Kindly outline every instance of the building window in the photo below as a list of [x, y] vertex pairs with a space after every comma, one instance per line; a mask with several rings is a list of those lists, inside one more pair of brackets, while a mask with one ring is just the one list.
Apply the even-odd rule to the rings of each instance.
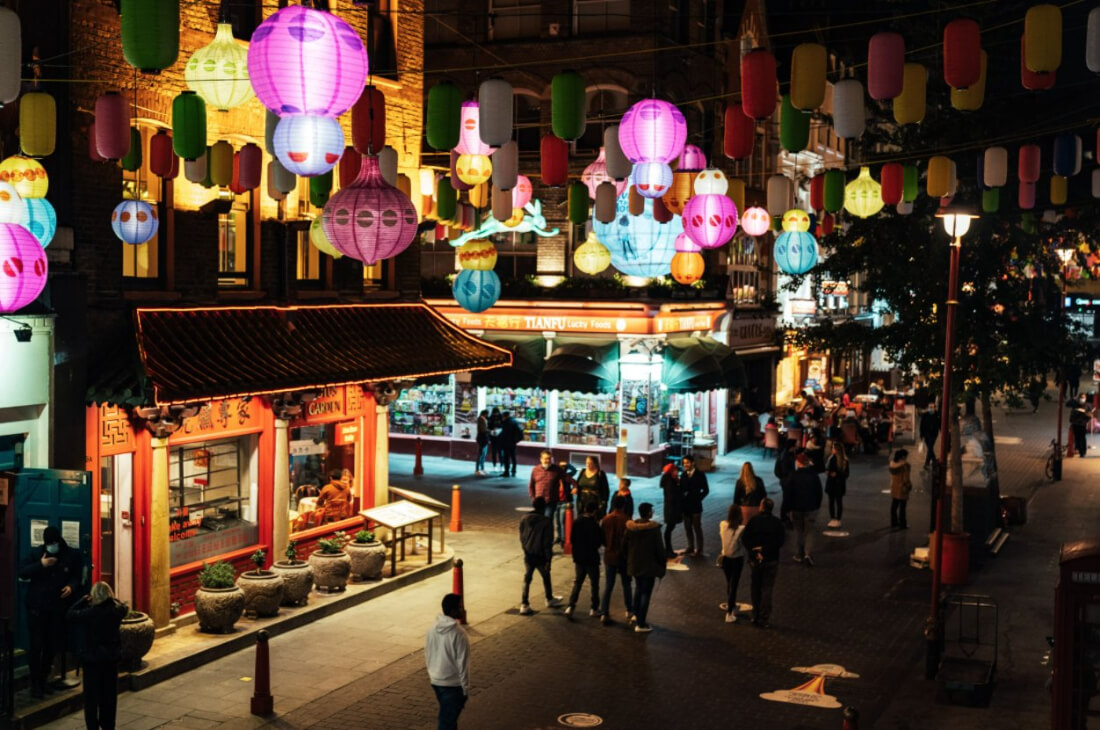
[[523, 92], [517, 89], [514, 96], [515, 112], [516, 141], [520, 152], [536, 153], [540, 150], [541, 126], [541, 111], [542, 99], [537, 95]]
[[597, 34], [606, 32], [627, 30], [630, 25], [630, 0], [574, 0], [574, 33], [579, 34]]
[[[291, 505], [291, 533], [353, 517], [359, 508], [361, 493], [361, 482], [357, 482], [354, 473], [356, 444], [353, 438], [349, 441], [345, 433], [348, 424], [323, 424], [290, 429]], [[327, 487], [327, 492], [320, 506], [318, 500]]]
[[607, 124], [616, 122], [628, 108], [628, 97], [625, 90], [608, 88], [598, 88], [587, 91], [586, 114], [588, 122], [583, 136], [575, 142], [575, 151], [589, 151], [596, 153], [603, 145], [603, 139], [604, 129]]
[[247, 287], [250, 283], [250, 209], [247, 196], [235, 196], [229, 211], [218, 215], [219, 248], [219, 286], [228, 288], [237, 287]]
[[541, 32], [542, 20], [541, 5], [537, 3], [532, 3], [528, 0], [489, 0], [489, 40], [501, 40], [505, 39], [538, 37]]
[[298, 229], [297, 234], [297, 272], [296, 277], [299, 281], [320, 282], [322, 278], [322, 268], [323, 262], [321, 252], [310, 242], [310, 233], [308, 229]]
[[[147, 242], [136, 245], [119, 242], [123, 250], [123, 277], [142, 280], [158, 279], [161, 275], [160, 264], [160, 240], [169, 233], [165, 224], [164, 210], [172, 202], [162, 200], [164, 188], [161, 178], [151, 172], [149, 154], [143, 154], [143, 165], [138, 171], [131, 172], [123, 170], [123, 199], [141, 199], [156, 208], [160, 225], [156, 234]], [[150, 137], [158, 131], [150, 126], [138, 125], [141, 133], [143, 151], [148, 151]]]

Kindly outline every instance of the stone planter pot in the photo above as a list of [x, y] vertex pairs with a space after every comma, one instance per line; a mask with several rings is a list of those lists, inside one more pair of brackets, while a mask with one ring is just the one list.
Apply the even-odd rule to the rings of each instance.
[[271, 617], [276, 615], [283, 599], [284, 583], [282, 576], [272, 571], [262, 570], [244, 572], [237, 578], [237, 586], [243, 591], [245, 599], [244, 612], [253, 613], [258, 617]]
[[314, 583], [318, 589], [326, 589], [330, 591], [341, 591], [345, 589], [351, 570], [351, 562], [347, 553], [343, 551], [336, 553], [323, 553], [318, 549], [310, 555], [309, 563], [312, 568]]
[[352, 541], [344, 547], [350, 558], [351, 564], [351, 574], [361, 580], [378, 580], [382, 578], [382, 574], [386, 559], [386, 547], [379, 541], [361, 543]]
[[149, 616], [140, 612], [132, 612], [136, 616], [124, 618], [120, 627], [120, 667], [125, 671], [136, 671], [141, 668], [143, 656], [151, 649], [155, 635], [155, 625]]
[[313, 572], [309, 563], [303, 561], [292, 563], [286, 562], [277, 562], [273, 564], [271, 570], [283, 578], [283, 588], [282, 605], [289, 606], [298, 606], [305, 605], [313, 585]]
[[243, 613], [245, 602], [244, 592], [238, 587], [234, 586], [227, 588], [201, 588], [196, 591], [194, 603], [196, 613], [199, 619], [200, 630], [209, 633], [227, 633], [232, 631], [234, 625]]

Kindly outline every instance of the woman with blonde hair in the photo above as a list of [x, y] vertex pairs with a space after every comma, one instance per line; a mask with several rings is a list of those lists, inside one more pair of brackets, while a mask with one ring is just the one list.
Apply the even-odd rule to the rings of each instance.
[[118, 665], [120, 658], [120, 626], [128, 611], [127, 606], [116, 600], [109, 585], [101, 581], [94, 584], [89, 593], [74, 604], [67, 612], [67, 621], [81, 628], [81, 637], [78, 654], [83, 672], [84, 715], [87, 728], [92, 729], [100, 728], [111, 729], [115, 727], [117, 699]]
[[756, 475], [751, 463], [746, 461], [743, 465], [738, 479], [735, 486], [733, 504], [741, 509], [741, 521], [744, 525], [759, 512], [760, 504], [767, 495], [762, 479]]

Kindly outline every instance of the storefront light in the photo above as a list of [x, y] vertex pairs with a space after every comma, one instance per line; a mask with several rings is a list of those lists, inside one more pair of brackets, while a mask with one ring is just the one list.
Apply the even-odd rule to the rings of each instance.
[[536, 282], [541, 286], [548, 288], [552, 288], [557, 286], [563, 282], [565, 278], [563, 275], [541, 274], [535, 277]]
[[624, 275], [622, 278], [623, 284], [630, 287], [643, 287], [648, 286], [651, 280], [649, 277], [644, 277], [628, 275]]

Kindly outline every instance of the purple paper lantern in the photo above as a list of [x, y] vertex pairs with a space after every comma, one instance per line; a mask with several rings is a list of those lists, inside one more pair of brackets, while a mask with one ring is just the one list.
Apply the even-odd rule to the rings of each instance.
[[681, 154], [687, 135], [687, 126], [684, 116], [674, 104], [658, 99], [645, 99], [631, 106], [623, 116], [619, 129], [619, 141], [623, 152], [630, 161], [636, 164], [642, 162], [655, 162], [668, 163]]
[[701, 149], [694, 145], [685, 145], [682, 152], [677, 169], [682, 172], [696, 172], [701, 171], [707, 167], [707, 160], [705, 155]]
[[44, 288], [48, 273], [47, 258], [42, 246], [32, 233], [22, 226], [14, 223], [1, 223], [0, 228], [0, 313], [9, 313], [17, 311], [35, 300]]
[[635, 164], [632, 176], [632, 183], [637, 191], [642, 197], [651, 198], [661, 198], [667, 192], [673, 181], [673, 173], [670, 167], [662, 162], [643, 162]]
[[727, 243], [736, 232], [738, 217], [736, 206], [726, 194], [700, 193], [697, 186], [697, 192], [685, 205], [682, 216], [685, 234], [703, 249], [711, 249], [720, 247]]
[[345, 148], [345, 137], [340, 124], [336, 119], [315, 115], [293, 115], [281, 118], [276, 127], [273, 141], [277, 158], [287, 171], [299, 176], [310, 177], [325, 174], [333, 168], [341, 157]]
[[286, 7], [273, 14], [253, 32], [248, 53], [248, 71], [256, 95], [263, 105], [277, 114], [309, 114], [336, 117], [348, 110], [362, 93], [368, 70], [368, 62], [366, 50], [357, 32], [343, 20], [330, 13], [296, 5]]
[[473, 100], [469, 100], [462, 103], [460, 113], [460, 132], [459, 142], [454, 149], [458, 154], [489, 155], [496, 150], [482, 141], [480, 134], [480, 114], [479, 103]]
[[616, 181], [611, 178], [607, 171], [605, 148], [601, 146], [597, 158], [584, 169], [581, 176], [581, 181], [588, 189], [590, 198], [595, 199], [598, 186], [603, 182], [613, 182], [616, 189], [616, 198], [626, 190], [628, 184], [626, 180]]
[[405, 250], [415, 238], [417, 229], [417, 217], [414, 207], [406, 195], [386, 182], [382, 176], [377, 156], [363, 155], [359, 176], [355, 181], [335, 194], [325, 206], [322, 215], [322, 225], [325, 235], [338, 251], [367, 265], [395, 256]]

